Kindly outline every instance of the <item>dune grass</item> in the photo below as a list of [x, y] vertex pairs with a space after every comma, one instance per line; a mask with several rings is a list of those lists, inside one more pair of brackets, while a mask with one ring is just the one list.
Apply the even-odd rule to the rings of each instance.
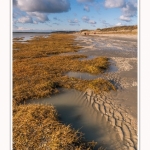
[[132, 25], [130, 26], [117, 26], [105, 28], [98, 28], [95, 30], [83, 30], [79, 31], [83, 34], [84, 32], [84, 35], [96, 34], [100, 35], [98, 34], [121, 34], [125, 35], [123, 34], [128, 35], [137, 35], [138, 30], [138, 26], [136, 25]]
[[106, 28], [101, 29], [99, 28], [96, 30], [105, 31], [115, 31], [126, 30], [130, 30], [131, 31], [137, 29], [137, 25], [133, 25], [131, 26], [118, 26]]

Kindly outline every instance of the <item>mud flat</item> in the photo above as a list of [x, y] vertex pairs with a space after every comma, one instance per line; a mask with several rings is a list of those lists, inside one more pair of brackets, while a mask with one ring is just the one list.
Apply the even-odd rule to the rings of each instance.
[[93, 140], [98, 142], [97, 147], [102, 146], [106, 147], [109, 150], [137, 150], [137, 109], [137, 43], [137, 37], [134, 35], [110, 35], [88, 36], [83, 36], [78, 34], [74, 34], [77, 35], [76, 40], [79, 46], [83, 47], [80, 51], [76, 52], [67, 53], [64, 55], [81, 54], [88, 55], [87, 59], [91, 59], [100, 56], [104, 56], [109, 57], [111, 65], [109, 69], [103, 74], [94, 76], [89, 74], [77, 72], [68, 72], [66, 75], [78, 78], [87, 79], [103, 78], [110, 81], [117, 87], [117, 91], [106, 93], [102, 92], [99, 96], [89, 89], [87, 89], [84, 93], [74, 90], [61, 89], [59, 94], [54, 95], [50, 98], [35, 100], [30, 100], [26, 103], [34, 103], [53, 104], [61, 115], [60, 117], [63, 122], [67, 124], [71, 124], [74, 128], [79, 129], [84, 133], [87, 140]]

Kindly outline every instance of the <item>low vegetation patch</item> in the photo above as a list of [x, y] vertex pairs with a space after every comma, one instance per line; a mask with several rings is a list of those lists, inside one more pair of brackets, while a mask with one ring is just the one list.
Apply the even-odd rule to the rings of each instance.
[[[25, 46], [29, 44], [19, 43], [14, 43], [14, 48], [17, 44], [20, 46], [20, 50], [14, 51], [13, 72], [13, 97], [14, 103], [18, 104], [26, 100], [31, 99], [36, 99], [49, 96], [55, 93], [59, 93], [58, 88], [62, 87], [63, 88], [72, 88], [83, 91], [87, 88], [91, 88], [96, 92], [100, 91], [104, 91], [115, 90], [115, 87], [108, 81], [103, 79], [97, 80], [98, 84], [93, 84], [93, 80], [83, 80], [69, 77], [64, 74], [70, 71], [74, 71], [87, 72], [92, 74], [96, 74], [104, 72], [109, 66], [108, 58], [104, 57], [99, 57], [92, 60], [86, 60], [82, 61], [78, 58], [84, 58], [87, 56], [81, 55], [77, 55], [63, 56], [56, 54], [52, 55], [54, 51], [57, 52], [66, 52], [66, 46], [65, 42], [71, 44], [67, 44], [68, 50], [69, 51], [77, 50], [80, 48], [76, 47], [73, 42], [73, 35], [63, 34], [52, 34], [48, 39], [44, 38], [44, 41], [51, 43], [52, 51], [47, 49], [46, 52], [52, 54], [46, 57], [42, 57], [42, 48], [41, 44], [36, 43], [42, 43], [37, 40], [39, 39], [43, 39], [42, 37], [38, 38], [37, 37], [30, 41], [29, 48], [32, 44], [32, 46], [37, 48], [30, 50]], [[57, 43], [60, 43], [58, 47], [53, 46], [53, 43]], [[61, 48], [61, 51], [57, 50]], [[57, 41], [62, 41], [64, 42], [59, 42]], [[41, 53], [41, 55], [38, 54]], [[58, 35], [58, 40], [57, 38]]]
[[133, 26], [118, 26], [106, 28], [101, 29], [99, 28], [96, 30], [105, 31], [115, 31], [126, 30], [130, 30], [131, 31], [137, 29], [137, 25]]
[[34, 36], [32, 40], [28, 40], [28, 42], [27, 43], [15, 42], [13, 44], [13, 49], [17, 49], [20, 51], [13, 51], [13, 58], [16, 59], [33, 58], [37, 58], [46, 57], [53, 54], [57, 54], [69, 52], [76, 52], [80, 47], [75, 45], [74, 36], [73, 36], [69, 34], [51, 34], [51, 35], [47, 37], [41, 36], [35, 37]]
[[[86, 72], [94, 74], [101, 73], [105, 71], [109, 65], [108, 60], [107, 58], [103, 57], [96, 58], [92, 60], [86, 60], [82, 61], [78, 59], [86, 56], [79, 55], [67, 56], [60, 56], [56, 55], [56, 56], [38, 58], [26, 59], [17, 59], [17, 60], [13, 62], [13, 97], [16, 103], [19, 103], [25, 101], [23, 100], [32, 99], [36, 99], [49, 96], [50, 95], [59, 92], [58, 88], [62, 87], [63, 88], [72, 88], [83, 91], [86, 90], [93, 81], [91, 80], [83, 80], [66, 76], [65, 73], [71, 71], [75, 71]], [[98, 92], [97, 88], [101, 91], [108, 91], [113, 89], [114, 90], [115, 88], [109, 81], [102, 79], [97, 81], [100, 83], [92, 87], [92, 89]], [[100, 84], [106, 85], [108, 86], [100, 86]]]
[[34, 150], [34, 149], [39, 150], [49, 149], [52, 150], [67, 150], [71, 149], [78, 150], [89, 149], [87, 150], [93, 149], [93, 147], [97, 144], [94, 142], [85, 142], [82, 133], [76, 130], [72, 129], [70, 125], [65, 125], [60, 122], [58, 118], [58, 115], [56, 111], [53, 106], [49, 105], [35, 105], [31, 104], [33, 105], [21, 105], [13, 108], [13, 149], [16, 150], [23, 150], [27, 149]]
[[84, 35], [97, 34], [131, 34], [132, 35], [137, 34], [137, 29], [138, 29], [137, 25], [134, 25], [130, 26], [118, 26], [106, 28], [101, 28], [103, 29], [99, 28], [95, 29], [97, 30], [82, 30], [79, 32], [83, 33], [84, 31]]

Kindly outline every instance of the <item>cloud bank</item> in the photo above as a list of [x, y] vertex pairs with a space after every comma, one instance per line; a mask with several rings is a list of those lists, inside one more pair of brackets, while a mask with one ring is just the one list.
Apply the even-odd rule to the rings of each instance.
[[83, 16], [82, 19], [84, 22], [88, 22], [90, 20], [89, 17], [85, 16]]
[[86, 16], [83, 16], [82, 18], [83, 22], [90, 24], [96, 24], [96, 21], [88, 19], [90, 18]]
[[131, 18], [129, 17], [127, 17], [123, 15], [118, 18], [123, 21], [130, 22], [131, 20]]
[[19, 18], [17, 22], [20, 23], [33, 23], [33, 21], [31, 17], [30, 16], [27, 16]]
[[122, 26], [122, 22], [121, 24], [120, 22], [115, 25], [117, 26]]
[[94, 2], [96, 0], [78, 0], [76, 1], [82, 3], [87, 2]]
[[120, 8], [124, 6], [125, 4], [125, 0], [105, 0], [105, 7], [108, 8]]
[[66, 12], [70, 10], [70, 4], [68, 0], [13, 0], [13, 3], [18, 5], [17, 6], [17, 7], [24, 11], [29, 12], [34, 12], [49, 13], [55, 13]]
[[85, 5], [84, 8], [85, 11], [89, 12], [90, 10], [89, 6]]
[[127, 2], [126, 5], [122, 8], [122, 12], [123, 14], [124, 15], [120, 16], [120, 19], [127, 22], [131, 21], [131, 17], [133, 17], [137, 15], [137, 2], [133, 1], [131, 2]]
[[34, 18], [35, 22], [36, 23], [40, 22], [41, 23], [46, 23], [44, 22], [49, 21], [49, 19], [47, 15], [47, 14], [40, 13], [36, 12], [27, 12], [27, 14]]
[[105, 0], [105, 3], [104, 4], [106, 8], [121, 8], [122, 14], [119, 18], [119, 19], [123, 21], [130, 22], [132, 17], [136, 16], [137, 12], [137, 0], [132, 0], [128, 1], [122, 0]]
[[69, 23], [74, 24], [79, 23], [78, 19], [73, 19], [75, 20], [68, 20]]

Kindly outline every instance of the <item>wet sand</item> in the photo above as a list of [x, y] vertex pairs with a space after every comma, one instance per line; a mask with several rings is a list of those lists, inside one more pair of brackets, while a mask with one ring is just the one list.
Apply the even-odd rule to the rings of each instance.
[[49, 103], [53, 104], [61, 115], [61, 119], [64, 123], [68, 124], [72, 124], [73, 127], [85, 133], [85, 138], [89, 140], [95, 140], [98, 144], [96, 149], [101, 145], [107, 148], [107, 150], [137, 150], [137, 39], [135, 35], [126, 36], [124, 35], [115, 35], [87, 36], [77, 35], [76, 42], [83, 47], [79, 52], [73, 53], [68, 53], [63, 55], [82, 54], [87, 55], [89, 59], [99, 56], [105, 56], [110, 58], [111, 65], [108, 71], [101, 75], [94, 76], [89, 74], [80, 73], [74, 72], [68, 72], [66, 75], [84, 79], [104, 78], [110, 81], [117, 87], [117, 91], [108, 93], [104, 93], [100, 95], [96, 95], [89, 89], [83, 93], [75, 90], [71, 90], [61, 89], [60, 94], [55, 95], [50, 98], [43, 99], [37, 100], [31, 100], [26, 103]]

